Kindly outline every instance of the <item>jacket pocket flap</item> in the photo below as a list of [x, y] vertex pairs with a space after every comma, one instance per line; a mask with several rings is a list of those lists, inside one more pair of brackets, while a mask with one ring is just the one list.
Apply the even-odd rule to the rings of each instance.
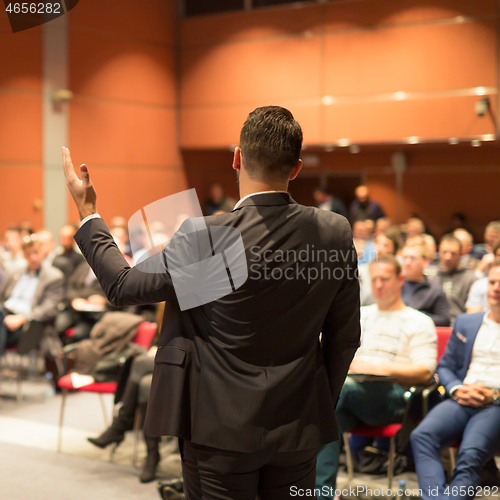
[[164, 347], [159, 347], [155, 357], [155, 363], [163, 363], [177, 365], [182, 365], [184, 361], [186, 355], [186, 351], [181, 348], [173, 346], [162, 346]]

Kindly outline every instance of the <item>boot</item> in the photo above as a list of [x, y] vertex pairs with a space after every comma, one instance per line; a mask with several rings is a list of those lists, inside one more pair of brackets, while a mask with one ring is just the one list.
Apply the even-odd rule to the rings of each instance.
[[160, 461], [159, 446], [160, 441], [160, 437], [156, 437], [148, 436], [144, 433], [144, 438], [146, 443], [147, 449], [147, 454], [146, 461], [142, 470], [140, 477], [140, 483], [147, 483], [153, 481], [156, 477], [156, 470], [158, 465]]
[[137, 408], [137, 400], [139, 389], [139, 385], [128, 381], [125, 387], [122, 399], [122, 405], [117, 415], [113, 420], [111, 426], [107, 429], [97, 438], [86, 438], [89, 442], [101, 448], [104, 448], [115, 442], [117, 446], [124, 440], [125, 432], [132, 429], [134, 421], [136, 408]]

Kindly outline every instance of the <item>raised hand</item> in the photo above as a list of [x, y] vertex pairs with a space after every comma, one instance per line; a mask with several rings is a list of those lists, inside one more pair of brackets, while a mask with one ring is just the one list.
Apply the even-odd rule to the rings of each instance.
[[89, 215], [97, 213], [96, 206], [96, 193], [92, 184], [87, 166], [83, 163], [80, 167], [81, 180], [76, 175], [68, 147], [62, 147], [63, 159], [63, 167], [67, 186], [74, 200], [82, 220]]

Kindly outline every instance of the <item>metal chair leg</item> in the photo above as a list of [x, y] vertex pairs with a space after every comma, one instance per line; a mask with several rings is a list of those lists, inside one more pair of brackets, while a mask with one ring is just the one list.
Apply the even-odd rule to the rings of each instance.
[[133, 428], [134, 435], [133, 452], [132, 463], [134, 467], [139, 468], [140, 466], [138, 459], [138, 452], [140, 437], [140, 425], [142, 418], [141, 411], [139, 407], [135, 411], [134, 426], [134, 430]]
[[106, 429], [109, 425], [108, 422], [108, 418], [104, 398], [102, 393], [98, 393], [102, 409], [103, 413], [104, 422]]
[[66, 399], [67, 393], [67, 389], [63, 388], [62, 391], [62, 397], [60, 414], [59, 423], [58, 439], [57, 450], [59, 452], [61, 452], [62, 442], [62, 437], [63, 421], [65, 406]]
[[388, 489], [391, 490], [392, 486], [392, 482], [394, 473], [395, 453], [395, 442], [396, 436], [392, 436], [390, 439], [389, 457], [388, 472]]
[[344, 449], [345, 447], [346, 458], [348, 477], [349, 482], [353, 479], [354, 471], [353, 459], [352, 454], [350, 447], [349, 440], [350, 434], [348, 433], [343, 433]]
[[455, 449], [451, 447], [449, 448], [450, 460], [450, 469], [448, 472], [448, 480], [451, 481], [451, 479], [453, 476], [455, 469], [456, 464], [455, 455]]

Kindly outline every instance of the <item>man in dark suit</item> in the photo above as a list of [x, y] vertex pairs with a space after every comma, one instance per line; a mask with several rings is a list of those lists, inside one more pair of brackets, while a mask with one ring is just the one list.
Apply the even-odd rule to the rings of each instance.
[[238, 179], [241, 198], [231, 213], [204, 218], [208, 231], [217, 226], [236, 228], [241, 235], [248, 267], [248, 279], [232, 293], [206, 304], [181, 311], [172, 282], [173, 269], [167, 269], [168, 256], [161, 252], [147, 259], [164, 272], [144, 273], [139, 266], [130, 269], [115, 245], [104, 222], [96, 213], [96, 198], [86, 165], [80, 166], [81, 182], [76, 175], [67, 149], [63, 148], [64, 166], [68, 186], [78, 208], [83, 223], [74, 238], [93, 269], [111, 303], [119, 306], [167, 301], [155, 367], [145, 429], [151, 435], [172, 435], [180, 438], [185, 491], [188, 499], [254, 500], [257, 494], [264, 500], [287, 499], [314, 488], [316, 452], [322, 444], [338, 439], [334, 408], [360, 338], [359, 285], [356, 275], [357, 263], [350, 226], [346, 219], [334, 213], [297, 205], [287, 193], [288, 182], [296, 177], [302, 166], [300, 156], [302, 131], [290, 112], [281, 107], [264, 107], [251, 112], [241, 131], [240, 146], [235, 149], [233, 164]]
[[[475, 498], [482, 467], [500, 448], [500, 326], [500, 261], [496, 260], [489, 272], [488, 279], [488, 297], [489, 311], [472, 314], [463, 314], [458, 316], [445, 352], [437, 370], [440, 382], [451, 397], [434, 407], [411, 435], [411, 440], [422, 499], [449, 498]], [[441, 448], [461, 442], [452, 481], [446, 490], [445, 476], [440, 460]]]

